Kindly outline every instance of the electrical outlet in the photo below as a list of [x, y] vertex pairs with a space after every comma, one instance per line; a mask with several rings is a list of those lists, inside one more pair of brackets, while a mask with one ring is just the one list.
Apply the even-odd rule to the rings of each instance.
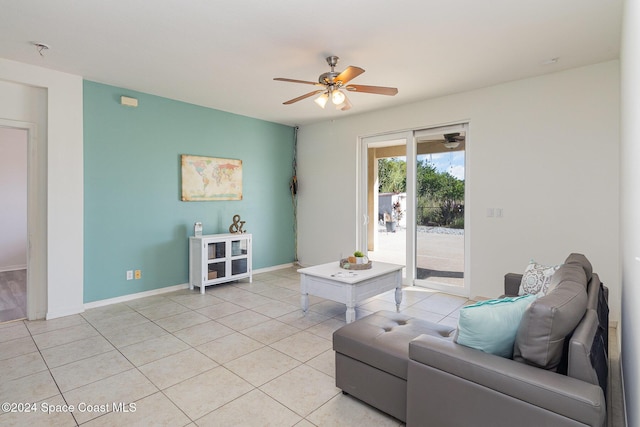
[[129, 270], [127, 271], [126, 272], [126, 280], [133, 280], [134, 276], [134, 274], [133, 270]]
[[141, 279], [141, 270], [135, 270], [135, 278], [136, 280]]

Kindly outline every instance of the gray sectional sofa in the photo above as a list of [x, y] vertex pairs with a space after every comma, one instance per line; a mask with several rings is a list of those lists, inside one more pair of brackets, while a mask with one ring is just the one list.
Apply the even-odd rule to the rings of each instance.
[[[608, 366], [607, 347], [608, 320], [607, 291], [585, 256], [572, 253], [551, 278], [550, 292], [532, 302], [523, 314], [515, 340], [513, 358], [501, 357], [457, 344], [454, 339], [455, 329], [392, 312], [381, 311], [344, 326], [334, 333], [333, 346], [336, 353], [336, 385], [347, 393], [413, 426], [583, 426], [602, 427], [606, 425], [606, 390]], [[521, 275], [507, 274], [505, 278], [505, 294], [516, 295]]]

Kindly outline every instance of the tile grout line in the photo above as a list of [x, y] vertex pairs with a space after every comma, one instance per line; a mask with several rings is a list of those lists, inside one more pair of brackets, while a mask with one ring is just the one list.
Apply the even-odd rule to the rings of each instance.
[[[47, 369], [49, 375], [53, 381], [63, 401], [66, 405], [70, 405], [66, 397], [59, 386], [58, 382], [52, 372], [50, 367], [42, 353], [42, 351], [35, 340], [31, 331], [25, 323], [25, 327], [28, 331], [32, 340], [33, 340], [34, 344], [38, 350], [39, 353]], [[73, 412], [71, 414], [76, 426], [80, 425]]]
[[[125, 315], [129, 312], [133, 312], [143, 317], [151, 324], [161, 329], [165, 334], [173, 337], [186, 345], [186, 349], [162, 357], [139, 366], [133, 363], [120, 349], [128, 346], [117, 347], [93, 322], [82, 314], [78, 314], [84, 323], [90, 325], [93, 330], [103, 339], [113, 348], [111, 351], [116, 350], [132, 367], [118, 373], [112, 374], [100, 379], [67, 391], [68, 392], [79, 388], [114, 376], [135, 369], [147, 380], [154, 386], [155, 390], [154, 392], [138, 398], [136, 401], [147, 398], [160, 392], [167, 399], [188, 419], [194, 422], [177, 403], [172, 400], [164, 391], [169, 388], [217, 368], [221, 367], [231, 374], [239, 378], [243, 381], [251, 385], [252, 389], [210, 411], [198, 418], [199, 419], [215, 411], [255, 390], [257, 390], [280, 404], [309, 423], [314, 424], [307, 417], [324, 406], [338, 395], [339, 392], [333, 395], [310, 412], [306, 416], [302, 416], [292, 408], [289, 407], [283, 402], [265, 392], [261, 388], [270, 382], [287, 374], [303, 365], [324, 376], [335, 379], [318, 368], [307, 364], [332, 348], [323, 351], [303, 361], [285, 353], [277, 348], [272, 346], [301, 332], [306, 332], [325, 341], [331, 342], [331, 340], [326, 338], [326, 334], [321, 334], [320, 330], [309, 331], [317, 326], [330, 321], [342, 321], [344, 317], [344, 313], [337, 314], [320, 321], [307, 326], [302, 329], [279, 319], [301, 309], [299, 307], [288, 313], [275, 317], [261, 313], [255, 309], [262, 307], [273, 302], [277, 302], [295, 307], [290, 301], [284, 301], [280, 298], [272, 298], [264, 294], [268, 292], [261, 288], [255, 288], [260, 292], [242, 288], [237, 286], [229, 289], [233, 289], [248, 293], [245, 295], [255, 295], [269, 299], [270, 301], [251, 307], [247, 307], [235, 304], [242, 308], [242, 311], [217, 318], [211, 318], [207, 316], [208, 320], [204, 323], [211, 321], [223, 326], [228, 327], [232, 332], [215, 338], [206, 342], [193, 345], [174, 334], [199, 324], [198, 323], [181, 328], [171, 332], [169, 330], [157, 323], [157, 321], [186, 313], [195, 313], [201, 315], [197, 310], [205, 307], [192, 308], [183, 303], [175, 300], [168, 296], [164, 297], [167, 301], [178, 305], [185, 308], [186, 312], [173, 314], [169, 316], [158, 318], [154, 320], [139, 311], [162, 303], [153, 304], [134, 308], [125, 303], [121, 303], [130, 310], [121, 315]], [[274, 377], [259, 386], [254, 385], [226, 367], [225, 364], [230, 362], [220, 363], [218, 362], [198, 348], [203, 345], [215, 341], [224, 337], [236, 333], [253, 340], [259, 342], [261, 347], [244, 354], [240, 357], [250, 354], [267, 347], [272, 350], [297, 362], [297, 365]], [[163, 389], [158, 386], [146, 375], [139, 369], [143, 366], [186, 351], [192, 349], [217, 364], [212, 368], [183, 379], [179, 382]], [[268, 321], [275, 320], [283, 325], [296, 329], [293, 332], [268, 344], [263, 343], [248, 335], [244, 331], [260, 324], [260, 323], [238, 330], [219, 322], [219, 319], [235, 315], [247, 311], [269, 318]], [[66, 398], [51, 371], [52, 369], [42, 353], [42, 350], [35, 341], [33, 334], [23, 320], [23, 325], [27, 330], [31, 339], [36, 347], [45, 365], [46, 369], [56, 385], [59, 393], [66, 404]], [[291, 276], [283, 275], [263, 283], [274, 286], [282, 289], [291, 290], [290, 288], [273, 284], [280, 280], [296, 280]], [[223, 296], [215, 296], [213, 291], [208, 294], [225, 302], [233, 304], [234, 297], [230, 295]], [[51, 348], [74, 343], [92, 337], [85, 337], [76, 340], [50, 347]], [[414, 306], [418, 303], [436, 294], [436, 293], [404, 307], [403, 310]], [[93, 355], [60, 365], [61, 366], [95, 357], [97, 355]], [[49, 331], [42, 332], [42, 334], [66, 329], [77, 325], [72, 325]], [[157, 337], [151, 337], [129, 345], [134, 345], [140, 343], [156, 338]], [[442, 321], [460, 308], [458, 307], [442, 318]], [[373, 297], [371, 303], [375, 300], [386, 301], [384, 298]], [[321, 316], [326, 316], [326, 312], [320, 310], [317, 314]], [[281, 297], [291, 299], [295, 293], [293, 290], [292, 296]], [[312, 305], [320, 304], [329, 300], [323, 300]], [[103, 414], [92, 419], [96, 419], [107, 414]], [[74, 421], [78, 426], [78, 422], [74, 416]], [[332, 325], [329, 328], [335, 329]], [[209, 306], [214, 306], [218, 304], [213, 304]], [[98, 319], [93, 319], [94, 323]]]

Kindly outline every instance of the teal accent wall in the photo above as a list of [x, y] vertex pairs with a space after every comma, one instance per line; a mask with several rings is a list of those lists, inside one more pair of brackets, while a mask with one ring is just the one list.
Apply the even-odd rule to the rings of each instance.
[[[246, 223], [244, 228], [253, 235], [253, 268], [257, 269], [294, 262], [293, 212], [289, 184], [292, 172], [294, 129], [290, 127], [89, 81], [84, 81], [84, 303], [175, 285], [188, 283], [188, 236], [193, 235], [193, 222], [202, 221], [204, 234], [227, 233], [234, 214], [239, 214]], [[181, 202], [181, 154], [238, 159], [243, 161], [243, 201]], [[120, 105], [121, 95], [137, 98], [140, 106], [134, 108]], [[142, 270], [142, 279], [126, 281], [126, 270]]]

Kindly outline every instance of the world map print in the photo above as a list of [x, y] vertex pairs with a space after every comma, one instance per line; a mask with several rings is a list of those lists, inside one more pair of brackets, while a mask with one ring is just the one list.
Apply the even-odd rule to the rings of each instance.
[[228, 159], [187, 155], [181, 155], [182, 182], [182, 201], [203, 201], [226, 200], [242, 200], [242, 160]]

